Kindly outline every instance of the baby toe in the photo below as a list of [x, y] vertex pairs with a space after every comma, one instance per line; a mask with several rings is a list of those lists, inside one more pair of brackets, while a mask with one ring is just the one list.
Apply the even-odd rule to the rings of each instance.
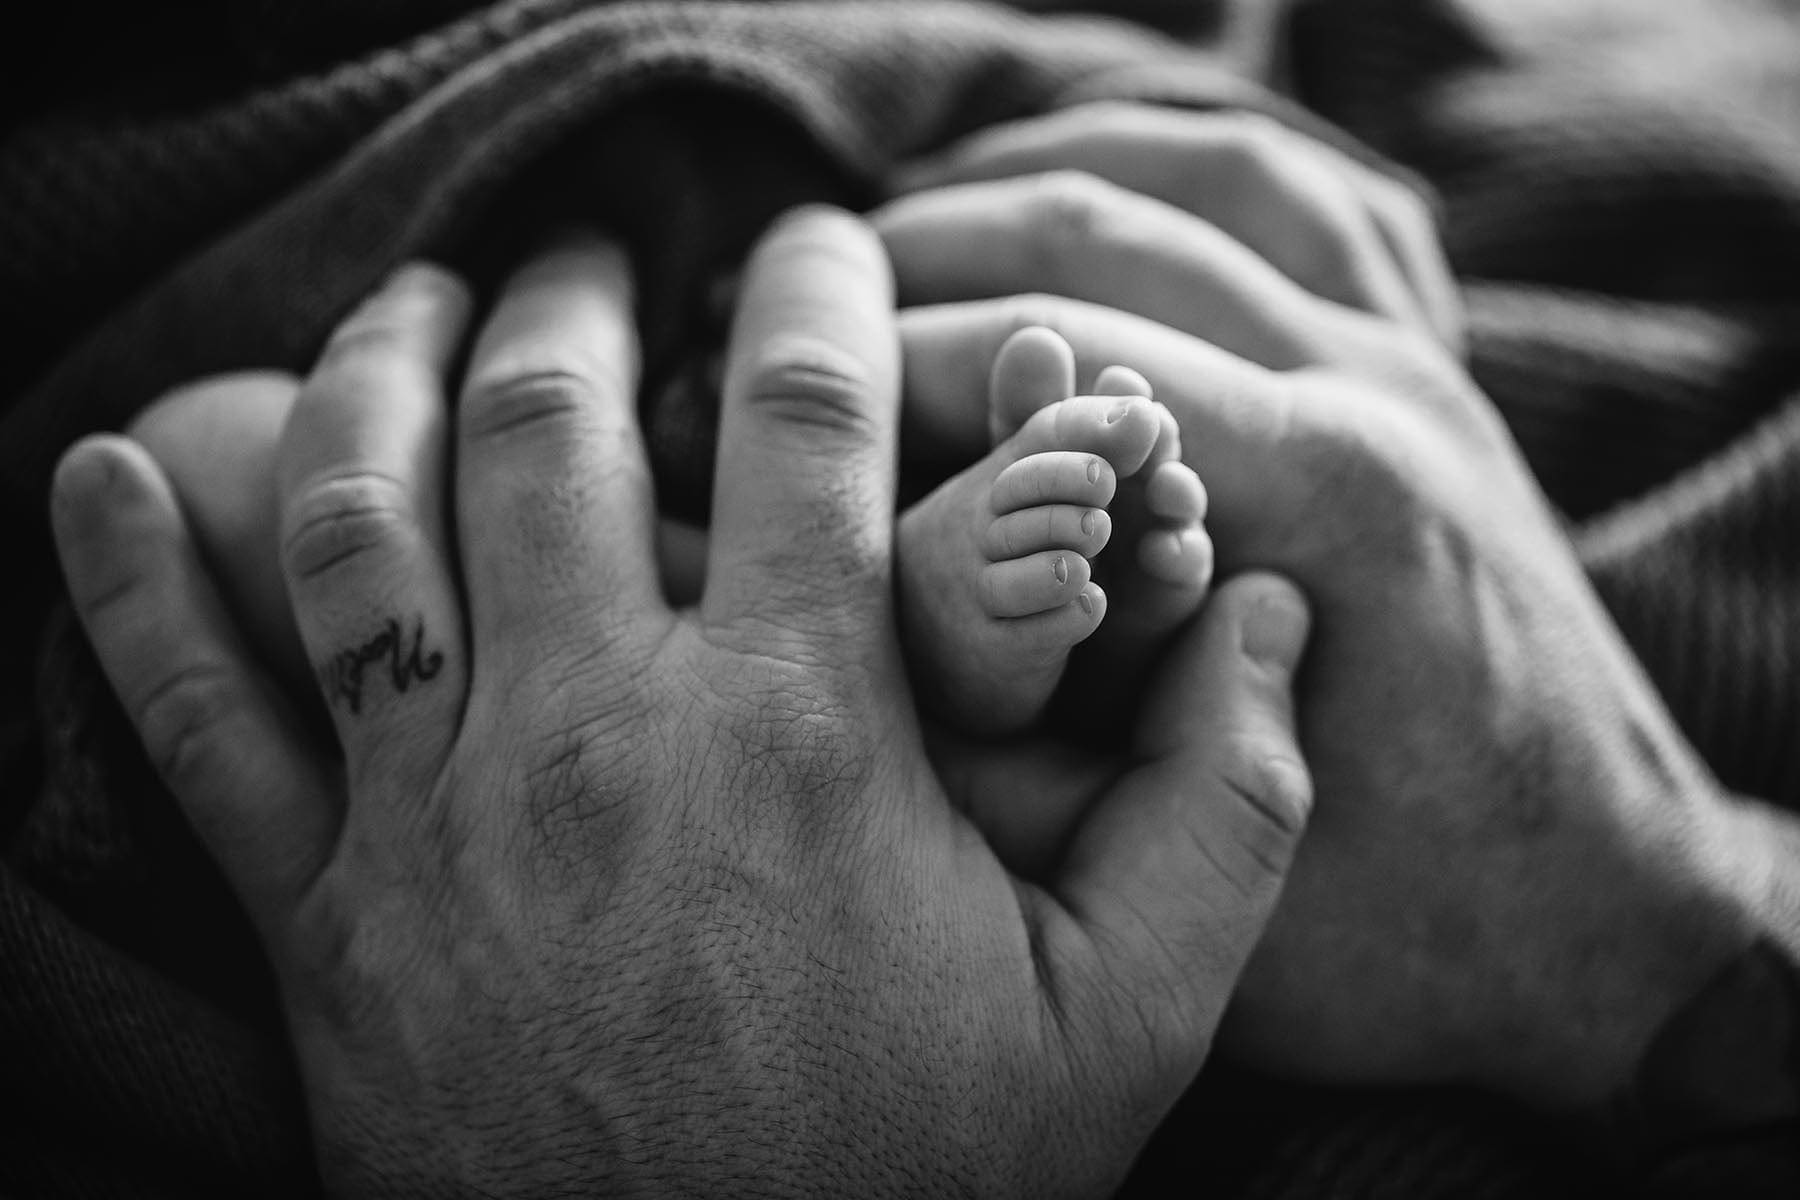
[[1023, 509], [1055, 504], [1064, 504], [1082, 507], [1104, 507], [1112, 500], [1117, 484], [1117, 474], [1105, 457], [1089, 452], [1047, 451], [1022, 458], [1003, 469], [995, 479], [991, 492], [992, 513], [1000, 516]]
[[1018, 558], [989, 564], [981, 570], [979, 593], [984, 610], [990, 617], [1003, 618], [1026, 617], [1070, 604], [1083, 594], [1091, 580], [1091, 567], [1086, 557], [1066, 551], [1045, 551]]
[[1112, 528], [1111, 516], [1104, 508], [1066, 504], [1053, 504], [1020, 509], [997, 517], [983, 534], [982, 549], [991, 560], [998, 561], [1044, 550], [1066, 549], [1087, 557], [1097, 554], [1109, 540]]
[[1145, 502], [1151, 513], [1159, 519], [1177, 524], [1188, 524], [1203, 521], [1208, 511], [1208, 494], [1199, 476], [1186, 464], [1179, 462], [1163, 462], [1151, 471], [1145, 485]]
[[1173, 529], [1152, 531], [1139, 540], [1137, 551], [1137, 564], [1144, 574], [1160, 583], [1185, 590], [1206, 588], [1210, 582], [1214, 561], [1213, 545], [1203, 526], [1196, 523]]

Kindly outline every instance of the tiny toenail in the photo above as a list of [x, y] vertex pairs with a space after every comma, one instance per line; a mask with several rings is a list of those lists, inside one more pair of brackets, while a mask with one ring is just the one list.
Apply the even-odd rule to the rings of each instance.
[[1091, 616], [1094, 610], [1091, 597], [1084, 591], [1078, 598], [1078, 602], [1082, 608], [1084, 613]]
[[1096, 511], [1090, 508], [1082, 516], [1080, 520], [1080, 527], [1084, 535], [1093, 535], [1096, 525]]
[[1091, 459], [1087, 468], [1087, 479], [1090, 484], [1094, 484], [1098, 482], [1101, 474], [1101, 465], [1099, 459]]
[[1126, 401], [1114, 405], [1106, 414], [1105, 421], [1109, 425], [1123, 418], [1132, 409], [1132, 402]]
[[1065, 584], [1068, 580], [1069, 574], [1065, 557], [1059, 556], [1054, 560], [1053, 573], [1058, 584]]

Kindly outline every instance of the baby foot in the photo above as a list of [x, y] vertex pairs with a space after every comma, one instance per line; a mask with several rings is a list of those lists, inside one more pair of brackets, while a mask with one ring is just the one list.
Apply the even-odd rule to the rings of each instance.
[[[1110, 569], [1148, 610], [1128, 622], [1119, 642], [1130, 647], [1185, 620], [1202, 599], [1212, 554], [1203, 530], [1204, 488], [1180, 459], [1173, 416], [1144, 396], [1115, 395], [1066, 398], [1039, 409], [982, 461], [949, 480], [902, 516], [899, 533], [900, 624], [921, 699], [928, 709], [967, 732], [992, 735], [1019, 730], [1041, 714], [1061, 679], [1072, 648], [1099, 628], [1108, 611], [1108, 591], [1093, 581], [1096, 563], [1125, 553], [1134, 565]], [[996, 362], [995, 392], [1022, 381], [1057, 379], [1056, 355], [1068, 356], [1067, 344], [1046, 330], [1029, 330], [1010, 341]], [[1127, 497], [1129, 541], [1102, 556], [1116, 524], [1118, 497]], [[1130, 374], [1102, 380], [1114, 389], [1142, 379]]]
[[[1212, 544], [1204, 526], [1208, 497], [1199, 476], [1181, 461], [1180, 430], [1172, 414], [1160, 404], [1155, 408], [1163, 423], [1158, 441], [1143, 468], [1123, 482], [1111, 510], [1118, 524], [1143, 531], [1131, 556], [1108, 555], [1099, 566], [1101, 580], [1113, 600], [1115, 616], [1107, 625], [1103, 643], [1108, 654], [1125, 652], [1138, 642], [1149, 653], [1197, 610], [1210, 584], [1213, 562]], [[1098, 395], [1152, 396], [1150, 385], [1138, 372], [1116, 365], [1103, 371], [1094, 388]]]
[[897, 535], [900, 627], [924, 707], [970, 732], [992, 735], [1024, 727], [1042, 710], [1062, 673], [1070, 648], [1092, 633], [1106, 613], [1106, 594], [1091, 582], [1091, 561], [1111, 537], [1112, 523], [1106, 508], [1115, 494], [1119, 474], [1139, 469], [1154, 447], [1160, 429], [1150, 401], [1140, 398], [1074, 397], [1043, 408], [985, 458], [948, 480], [902, 515]]
[[[1112, 616], [1072, 661], [1063, 681], [1056, 712], [1058, 722], [1092, 741], [1123, 740], [1135, 724], [1138, 698], [1169, 637], [1200, 609], [1210, 587], [1214, 562], [1213, 546], [1203, 523], [1207, 512], [1208, 495], [1198, 475], [1181, 461], [1179, 428], [1171, 412], [1159, 404], [1156, 409], [1164, 424], [1155, 448], [1142, 470], [1123, 480], [1110, 508], [1116, 527], [1138, 531], [1134, 547], [1120, 546], [1095, 561], [1095, 578], [1108, 591]], [[1134, 370], [1116, 366], [1105, 369], [1094, 386], [1099, 395], [1150, 396], [1150, 384]]]

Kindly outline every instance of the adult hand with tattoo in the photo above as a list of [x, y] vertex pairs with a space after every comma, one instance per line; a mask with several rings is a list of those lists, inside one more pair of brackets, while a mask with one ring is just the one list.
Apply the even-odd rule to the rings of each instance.
[[[1320, 807], [1269, 935], [1254, 957], [1224, 1033], [1238, 1057], [1293, 1075], [1342, 1081], [1475, 1081], [1557, 1108], [1600, 1106], [1628, 1091], [1658, 1034], [1756, 943], [1800, 962], [1800, 831], [1790, 816], [1729, 799], [1684, 740], [1586, 582], [1562, 532], [1499, 418], [1421, 317], [1450, 286], [1429, 252], [1384, 258], [1380, 246], [1415, 243], [1355, 196], [1358, 177], [1313, 190], [1320, 150], [1264, 122], [1097, 106], [985, 133], [910, 177], [915, 190], [873, 216], [894, 260], [904, 312], [908, 400], [924, 442], [980, 453], [989, 433], [929, 403], [979, 386], [1000, 345], [1021, 326], [1049, 325], [1075, 346], [1083, 380], [1114, 361], [1138, 367], [1179, 421], [1185, 457], [1207, 482], [1221, 573], [1257, 567], [1290, 573], [1316, 604], [1318, 633], [1298, 695]], [[1022, 831], [1014, 862], [1053, 862], [1091, 783], [1063, 768], [996, 776], [976, 762], [965, 773], [989, 829]], [[1728, 1104], [1781, 1106], [1780, 1060], [1785, 1010], [1767, 989], [1740, 994], [1714, 1027], [1742, 1029]], [[1667, 1096], [1701, 1111], [1721, 1097], [1662, 1061]], [[1253, 215], [1234, 202], [1245, 169], [1266, 182]]]
[[893, 630], [891, 568], [899, 380], [889, 270], [872, 234], [842, 214], [808, 210], [777, 225], [748, 264], [729, 360], [707, 582], [697, 608], [672, 611], [656, 582], [653, 501], [633, 405], [636, 384], [631, 289], [623, 255], [591, 236], [565, 238], [515, 273], [472, 344], [452, 433], [445, 399], [471, 305], [457, 281], [429, 267], [404, 270], [343, 325], [301, 391], [278, 453], [282, 562], [294, 619], [328, 703], [332, 734], [321, 742], [257, 668], [206, 572], [168, 481], [134, 442], [96, 437], [70, 451], [56, 479], [56, 531], [76, 607], [150, 754], [244, 899], [274, 962], [309, 1099], [324, 1177], [340, 1193], [518, 1194], [667, 1192], [1090, 1194], [1114, 1182], [1203, 1060], [1230, 988], [1274, 904], [1309, 803], [1287, 693], [1306, 632], [1306, 607], [1292, 586], [1264, 574], [1231, 581], [1172, 650], [1147, 699], [1132, 766], [1108, 787], [1055, 872], [1032, 884], [1010, 873], [944, 794], [924, 753]]

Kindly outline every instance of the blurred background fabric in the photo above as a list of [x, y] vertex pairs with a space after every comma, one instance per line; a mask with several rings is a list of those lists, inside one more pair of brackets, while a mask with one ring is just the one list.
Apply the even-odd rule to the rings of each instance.
[[[1020, 4], [1034, 13], [971, 4], [350, 0], [151, 6], [71, 0], [0, 43], [0, 506], [13, 559], [0, 654], [0, 1110], [0, 1191], [25, 1195], [135, 1196], [314, 1192], [302, 1107], [266, 968], [242, 915], [146, 765], [66, 609], [48, 537], [46, 487], [57, 454], [82, 433], [119, 426], [168, 386], [241, 366], [303, 370], [337, 318], [399, 261], [427, 254], [488, 280], [547, 218], [597, 219], [628, 239], [643, 283], [647, 426], [664, 504], [704, 511], [716, 408], [703, 367], [723, 336], [705, 298], [772, 214], [799, 200], [873, 204], [889, 167], [981, 126], [1103, 97], [1267, 112], [1431, 188], [1470, 318], [1470, 369], [1499, 405], [1569, 527], [1597, 587], [1690, 736], [1728, 787], [1768, 802], [1800, 807], [1800, 4], [1781, 0], [1222, 0]], [[1646, 1174], [1622, 1175], [1600, 1148], [1499, 1101], [1453, 1092], [1326, 1090], [1288, 1086], [1221, 1066], [1209, 1069], [1149, 1151], [1131, 1193], [1259, 1197], [1515, 1197], [1639, 1193], [1753, 1195], [1773, 1186], [1756, 1146], [1675, 1147]]]

